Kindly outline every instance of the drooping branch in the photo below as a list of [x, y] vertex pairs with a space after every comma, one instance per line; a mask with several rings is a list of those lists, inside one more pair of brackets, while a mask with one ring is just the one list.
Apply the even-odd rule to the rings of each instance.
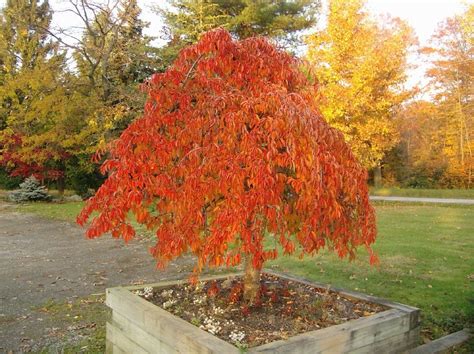
[[[266, 237], [274, 239], [287, 255], [294, 253], [298, 244], [303, 253], [314, 254], [328, 244], [341, 257], [353, 257], [357, 246], [367, 247], [373, 261], [377, 260], [370, 248], [376, 235], [374, 213], [369, 203], [366, 172], [352, 154], [341, 133], [330, 127], [318, 113], [314, 87], [299, 69], [299, 61], [259, 37], [236, 42], [224, 29], [205, 34], [197, 45], [184, 49], [175, 63], [167, 72], [154, 75], [147, 85], [149, 99], [145, 116], [131, 124], [112, 147], [109, 160], [104, 165], [110, 177], [89, 202], [77, 220], [83, 224], [93, 212], [99, 212], [88, 231], [88, 237], [96, 237], [111, 230], [119, 218], [133, 211], [140, 223], [153, 226], [158, 241], [151, 251], [160, 266], [190, 250], [197, 256], [197, 273], [205, 266], [236, 265], [245, 261], [247, 290], [245, 297], [251, 302], [255, 300], [258, 289], [259, 274], [265, 261], [278, 257], [279, 248], [267, 249]], [[157, 222], [148, 215], [150, 204], [160, 214], [173, 215]], [[114, 234], [127, 240], [134, 235], [128, 225]]]

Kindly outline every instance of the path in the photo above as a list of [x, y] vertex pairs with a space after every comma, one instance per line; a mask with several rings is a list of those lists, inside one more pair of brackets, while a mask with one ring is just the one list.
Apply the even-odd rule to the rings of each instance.
[[474, 205], [474, 199], [464, 199], [442, 198], [436, 198], [414, 197], [409, 197], [387, 196], [370, 196], [370, 200], [377, 201], [384, 201], [407, 202], [417, 202], [426, 203], [449, 204], [473, 205]]
[[166, 271], [156, 271], [154, 259], [148, 254], [148, 240], [135, 240], [126, 246], [123, 241], [106, 236], [98, 239], [90, 240], [84, 238], [84, 230], [70, 223], [46, 219], [5, 209], [5, 205], [0, 205], [0, 352], [15, 351], [38, 351], [51, 344], [52, 339], [50, 326], [59, 327], [63, 324], [49, 323], [42, 313], [34, 310], [50, 300], [63, 301], [98, 293], [103, 293], [106, 287], [186, 277], [183, 273], [191, 269], [191, 259], [187, 258], [171, 264]]

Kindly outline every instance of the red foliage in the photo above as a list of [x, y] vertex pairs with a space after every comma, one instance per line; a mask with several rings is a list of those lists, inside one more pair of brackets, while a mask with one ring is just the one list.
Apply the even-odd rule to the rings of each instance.
[[242, 315], [245, 317], [247, 317], [250, 313], [250, 309], [248, 305], [242, 305], [241, 310]]
[[[200, 42], [183, 50], [176, 61], [165, 73], [155, 74], [145, 87], [149, 95], [144, 116], [131, 124], [111, 147], [109, 158], [100, 168], [109, 177], [78, 216], [78, 223], [84, 225], [93, 211], [99, 212], [90, 225], [86, 235], [92, 239], [107, 232], [128, 242], [136, 233], [126, 217], [132, 211], [138, 222], [156, 231], [157, 243], [150, 251], [161, 266], [189, 250], [197, 256], [196, 273], [205, 265], [215, 266], [240, 264], [242, 254], [253, 254], [253, 266], [260, 269], [265, 261], [277, 257], [277, 243], [282, 244], [284, 253], [292, 254], [296, 249], [306, 254], [313, 254], [325, 246], [332, 248], [341, 257], [354, 257], [357, 245], [365, 245], [375, 260], [370, 247], [376, 236], [373, 208], [369, 205], [365, 171], [356, 160], [340, 132], [330, 127], [318, 113], [315, 88], [300, 70], [300, 62], [286, 53], [278, 50], [262, 37], [236, 41], [223, 29], [204, 34]], [[263, 238], [274, 239], [271, 249]]]
[[232, 303], [236, 303], [240, 301], [242, 297], [243, 291], [243, 284], [239, 282], [233, 285], [230, 291], [229, 298], [229, 302]]
[[[45, 148], [41, 149], [37, 148], [27, 153], [21, 150], [23, 142], [22, 136], [18, 134], [9, 134], [5, 133], [1, 135], [2, 141], [0, 145], [0, 166], [6, 169], [12, 177], [17, 177], [17, 176], [25, 178], [33, 175], [40, 181], [49, 180], [57, 180], [65, 176], [63, 171], [48, 165], [48, 161], [54, 161], [58, 155], [58, 153], [54, 153]], [[64, 159], [68, 158], [69, 154], [61, 151], [60, 157]]]
[[219, 292], [219, 288], [216, 281], [213, 281], [211, 285], [207, 291], [207, 295], [210, 297], [215, 297], [218, 292]]
[[278, 302], [279, 300], [279, 298], [276, 292], [274, 291], [272, 291], [270, 295], [270, 301], [274, 303]]

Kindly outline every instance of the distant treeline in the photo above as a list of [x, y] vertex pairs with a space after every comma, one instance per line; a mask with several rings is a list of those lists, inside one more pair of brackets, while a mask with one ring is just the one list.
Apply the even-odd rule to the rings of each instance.
[[[328, 15], [325, 28], [314, 30], [321, 19], [320, 1], [303, 0], [283, 1], [211, 0], [173, 0], [153, 9], [157, 23], [163, 23], [162, 36], [166, 37], [167, 45], [156, 47], [154, 38], [143, 33], [148, 25], [140, 18], [141, 10], [136, 0], [95, 1], [91, 0], [69, 0], [56, 9], [45, 0], [9, 0], [0, 12], [0, 188], [14, 188], [23, 178], [33, 175], [58, 189], [71, 188], [82, 194], [99, 186], [104, 181], [98, 167], [107, 156], [107, 146], [133, 121], [144, 113], [146, 95], [141, 87], [156, 72], [162, 72], [171, 67], [180, 49], [197, 41], [204, 32], [223, 26], [240, 40], [257, 35], [269, 36], [281, 47], [293, 53], [301, 53], [306, 48], [301, 68], [319, 87], [318, 101], [323, 115], [328, 122], [342, 131], [358, 158], [371, 172], [374, 182], [416, 187], [472, 187], [473, 170], [474, 28], [474, 5], [469, 6], [463, 15], [448, 19], [434, 35], [432, 48], [422, 48], [422, 54], [431, 60], [429, 69], [430, 87], [408, 90], [404, 88], [408, 69], [407, 52], [416, 48], [416, 40], [410, 27], [398, 18], [377, 20], [368, 13], [363, 0], [328, 0]], [[77, 21], [69, 27], [57, 28], [52, 25], [53, 11], [71, 13]], [[427, 98], [427, 92], [432, 94], [429, 100], [417, 100], [420, 92]]]

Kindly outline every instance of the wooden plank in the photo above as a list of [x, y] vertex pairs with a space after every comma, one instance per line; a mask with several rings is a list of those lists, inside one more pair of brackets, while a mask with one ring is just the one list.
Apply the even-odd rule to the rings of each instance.
[[418, 327], [409, 331], [386, 339], [382, 341], [375, 342], [370, 345], [362, 347], [358, 349], [351, 351], [351, 353], [356, 354], [370, 354], [374, 353], [395, 354], [414, 348], [418, 344], [420, 332], [420, 327]]
[[113, 344], [110, 344], [108, 351], [106, 351], [106, 353], [115, 354], [128, 354], [120, 348]]
[[118, 328], [131, 340], [136, 343], [140, 343], [140, 346], [148, 352], [151, 353], [178, 353], [178, 351], [171, 346], [161, 341], [154, 336], [143, 330], [135, 324], [131, 322], [125, 317], [115, 311], [114, 311], [112, 315], [112, 322], [114, 326]]
[[180, 352], [185, 353], [239, 353], [238, 348], [204, 331], [174, 315], [147, 301], [123, 288], [114, 288], [112, 289], [107, 289], [106, 298], [106, 304], [121, 315], [127, 318], [128, 320], [166, 344], [175, 348]]
[[284, 353], [340, 353], [349, 352], [354, 350], [386, 339], [407, 332], [410, 318], [408, 314], [395, 309], [391, 309], [374, 315], [369, 317], [347, 322], [342, 324], [319, 330], [306, 333], [284, 340], [277, 341], [254, 348], [249, 352]]
[[113, 345], [113, 352], [111, 353], [116, 354], [130, 354], [126, 352], [119, 347], [115, 345]]
[[[168, 286], [187, 284], [189, 283], [188, 279], [178, 279], [174, 280], [171, 280], [148, 284], [128, 286], [122, 287], [131, 291], [144, 289], [144, 287], [161, 288], [170, 287]], [[217, 275], [199, 277], [199, 281], [205, 281], [232, 278], [238, 277], [243, 275], [243, 272], [236, 272], [232, 273], [229, 273]]]
[[113, 352], [113, 344], [107, 337], [106, 340], [106, 345], [105, 354], [112, 354]]
[[[360, 293], [331, 288], [332, 291], [338, 292], [347, 297], [367, 301], [384, 305], [392, 309], [367, 317], [324, 329], [310, 332], [296, 336], [284, 341], [278, 341], [250, 349], [249, 352], [295, 353], [324, 353], [353, 352], [358, 350], [362, 352], [398, 352], [417, 342], [419, 337], [419, 309]], [[129, 291], [141, 289], [145, 286], [151, 286], [155, 288], [163, 288], [178, 284], [188, 283], [186, 280], [175, 280], [160, 283], [122, 288], [107, 289], [106, 304], [113, 309], [113, 322], [123, 333], [127, 333], [131, 342], [152, 343], [145, 350], [149, 352], [161, 344], [163, 349], [173, 349], [177, 352], [186, 353], [238, 353], [240, 349], [208, 333], [173, 315], [140, 297], [133, 294]], [[327, 285], [271, 271], [265, 271], [266, 273], [319, 288], [327, 288]], [[204, 281], [241, 276], [242, 272], [200, 278]]]
[[112, 324], [108, 322], [106, 324], [106, 336], [108, 340], [114, 345], [112, 351], [114, 354], [123, 352], [124, 353], [147, 354], [147, 351], [142, 348], [139, 344], [134, 342], [127, 337], [126, 334]]
[[451, 334], [432, 341], [426, 344], [420, 346], [414, 349], [409, 352], [411, 354], [433, 354], [445, 353], [449, 352], [452, 348], [461, 344], [468, 340], [473, 334], [467, 329], [465, 329]]

